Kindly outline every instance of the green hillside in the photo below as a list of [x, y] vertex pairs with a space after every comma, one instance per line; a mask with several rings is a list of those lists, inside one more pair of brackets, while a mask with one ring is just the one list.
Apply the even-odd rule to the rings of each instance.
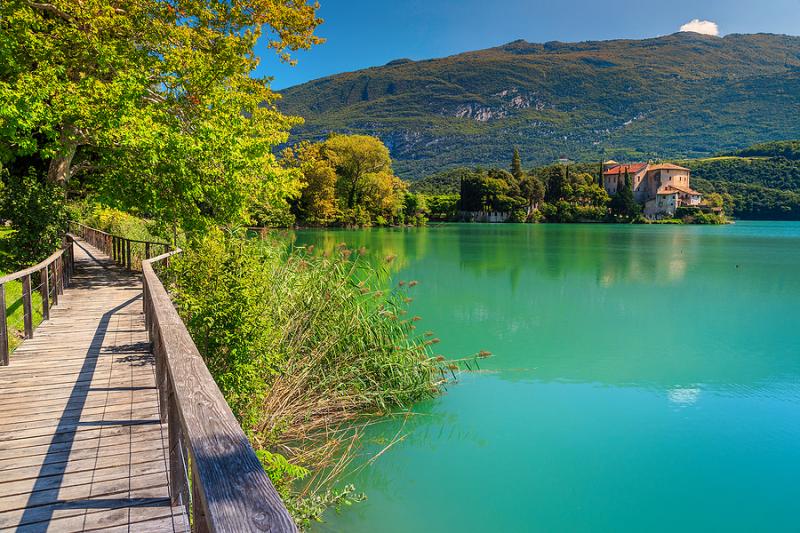
[[728, 204], [733, 206], [733, 217], [747, 219], [800, 220], [800, 157], [797, 149], [800, 145], [799, 141], [787, 141], [775, 143], [761, 143], [732, 153], [737, 155], [678, 161], [692, 170], [692, 185], [703, 193], [717, 192], [727, 196]]
[[398, 60], [384, 66], [320, 79], [283, 91], [281, 110], [307, 118], [294, 139], [318, 139], [332, 131], [376, 134], [390, 147], [397, 171], [405, 178], [416, 178], [455, 166], [506, 165], [511, 146], [520, 146], [526, 166], [546, 164], [564, 153], [577, 160], [595, 160], [603, 155], [617, 159], [694, 158], [729, 152], [745, 145], [766, 140], [800, 138], [800, 38], [777, 35], [730, 35], [722, 38], [683, 33], [652, 39], [573, 43], [554, 42], [539, 44], [517, 41], [495, 48], [425, 61]]

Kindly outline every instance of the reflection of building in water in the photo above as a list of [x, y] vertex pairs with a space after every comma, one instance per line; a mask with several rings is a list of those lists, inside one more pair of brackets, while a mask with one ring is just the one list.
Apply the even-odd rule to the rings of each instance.
[[[619, 280], [651, 283], [680, 282], [685, 278], [687, 270], [687, 260], [696, 250], [696, 240], [689, 235], [675, 231], [668, 233], [655, 233], [645, 230], [646, 226], [642, 226], [643, 231], [639, 232], [635, 231], [617, 236], [625, 239], [625, 245], [613, 248], [616, 252], [605, 258], [598, 276], [598, 282], [601, 286], [610, 287]], [[618, 250], [625, 250], [624, 254]]]
[[701, 193], [690, 188], [690, 170], [673, 164], [656, 164], [644, 163], [620, 164], [614, 161], [606, 161], [604, 165], [603, 178], [603, 186], [610, 195], [615, 195], [623, 188], [626, 179], [630, 179], [634, 198], [636, 202], [644, 206], [644, 214], [647, 218], [654, 219], [668, 218], [674, 216], [676, 211], [680, 207], [707, 208], [703, 201]]

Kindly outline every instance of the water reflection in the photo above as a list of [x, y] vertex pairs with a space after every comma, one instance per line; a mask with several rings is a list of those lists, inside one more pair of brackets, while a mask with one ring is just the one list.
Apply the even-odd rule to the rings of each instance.
[[497, 355], [485, 364], [510, 381], [598, 382], [620, 386], [641, 386], [662, 389], [704, 383], [715, 389], [744, 382], [756, 387], [775, 381], [778, 367], [784, 379], [800, 376], [796, 354], [800, 352], [799, 336], [786, 333], [800, 330], [795, 305], [800, 293], [800, 228], [779, 238], [764, 238], [746, 227], [562, 225], [449, 225], [427, 229], [308, 232], [297, 233], [297, 243], [314, 242], [330, 249], [342, 240], [353, 247], [366, 247], [377, 259], [393, 253], [399, 257], [395, 278], [421, 280], [411, 312], [426, 318], [421, 327], [435, 330], [442, 339], [441, 352], [456, 357], [487, 349]]

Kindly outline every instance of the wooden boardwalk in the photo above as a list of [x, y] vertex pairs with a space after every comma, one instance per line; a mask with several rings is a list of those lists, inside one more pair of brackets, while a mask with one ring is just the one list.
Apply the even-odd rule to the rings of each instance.
[[160, 423], [159, 403], [154, 374], [154, 365], [142, 312], [142, 286], [140, 276], [117, 266], [104, 254], [81, 240], [75, 242], [75, 272], [71, 284], [33, 338], [25, 341], [12, 355], [10, 367], [0, 367], [0, 531], [188, 531], [183, 508], [171, 508], [168, 489], [167, 425]]

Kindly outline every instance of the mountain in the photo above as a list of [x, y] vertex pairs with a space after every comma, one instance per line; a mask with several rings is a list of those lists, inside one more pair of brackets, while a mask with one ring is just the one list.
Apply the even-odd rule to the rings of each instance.
[[398, 174], [413, 179], [458, 165], [508, 165], [513, 145], [520, 148], [526, 167], [550, 162], [563, 154], [578, 160], [596, 160], [603, 156], [623, 160], [702, 157], [763, 141], [800, 138], [800, 37], [762, 34], [713, 37], [689, 32], [649, 39], [571, 43], [551, 42], [540, 44], [516, 41], [499, 47], [426, 61], [396, 60], [384, 66], [331, 76], [284, 90], [279, 106], [284, 112], [305, 117], [306, 124], [296, 130], [294, 140], [323, 138], [329, 131], [375, 134], [390, 147]]

